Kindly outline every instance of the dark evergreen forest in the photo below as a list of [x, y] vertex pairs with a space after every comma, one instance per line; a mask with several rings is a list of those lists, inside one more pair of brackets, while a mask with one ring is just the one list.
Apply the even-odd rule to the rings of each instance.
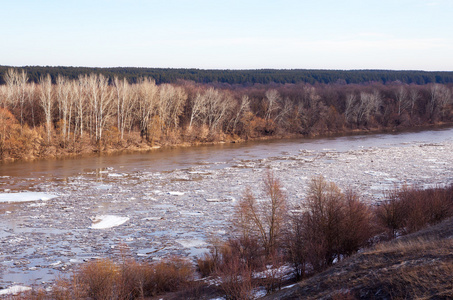
[[[402, 71], [388, 70], [337, 70], [277, 69], [237, 70], [214, 70], [192, 69], [150, 68], [123, 67], [107, 68], [69, 67], [60, 66], [56, 67], [44, 66], [25, 66], [15, 69], [27, 71], [30, 81], [38, 83], [40, 77], [50, 74], [54, 84], [58, 74], [71, 79], [77, 79], [79, 75], [83, 75], [92, 73], [101, 74], [109, 78], [117, 76], [121, 79], [125, 78], [129, 83], [137, 83], [140, 78], [147, 77], [154, 79], [157, 84], [166, 83], [174, 83], [180, 80], [186, 80], [198, 83], [217, 83], [246, 86], [256, 84], [285, 84], [289, 83], [328, 84], [334, 83], [341, 84], [356, 84], [401, 82], [401, 83], [422, 85], [432, 83], [446, 84], [453, 83], [453, 72]], [[0, 84], [4, 84], [4, 75], [11, 66], [0, 66]]]

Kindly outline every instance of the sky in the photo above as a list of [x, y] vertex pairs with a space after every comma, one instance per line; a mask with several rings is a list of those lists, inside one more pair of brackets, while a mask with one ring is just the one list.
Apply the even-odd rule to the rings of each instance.
[[453, 71], [453, 0], [273, 0], [94, 0], [0, 0], [0, 65], [15, 66], [35, 65], [46, 66], [197, 68], [202, 69], [260, 69], [264, 68], [283, 69], [372, 69]]

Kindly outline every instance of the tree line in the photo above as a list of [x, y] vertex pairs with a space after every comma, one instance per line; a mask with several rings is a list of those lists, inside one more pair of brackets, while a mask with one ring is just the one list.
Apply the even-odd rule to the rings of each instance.
[[41, 76], [36, 84], [25, 70], [9, 68], [2, 78], [6, 84], [0, 85], [0, 159], [15, 159], [39, 157], [82, 152], [88, 148], [94, 151], [156, 145], [242, 140], [252, 138], [295, 135], [313, 136], [361, 130], [405, 128], [453, 121], [453, 105], [452, 89], [450, 85], [433, 83], [423, 85], [405, 84], [401, 82], [386, 84], [309, 84], [305, 83], [240, 86], [202, 84], [189, 81], [181, 81], [171, 84], [166, 83], [158, 84], [151, 77], [141, 77], [134, 82], [118, 76], [110, 77], [97, 73], [79, 74], [75, 79], [58, 74], [54, 79], [49, 73]]
[[[255, 84], [295, 84], [299, 83], [320, 84], [366, 84], [372, 82], [385, 84], [393, 82], [422, 85], [432, 83], [446, 84], [453, 83], [453, 72], [416, 71], [376, 70], [320, 70], [298, 69], [267, 69], [245, 70], [216, 70], [194, 69], [158, 68], [121, 67], [111, 68], [68, 67], [58, 66], [54, 67], [48, 66], [25, 66], [19, 68], [27, 73], [31, 81], [38, 83], [41, 76], [50, 75], [54, 84], [59, 75], [72, 79], [77, 79], [79, 75], [88, 75], [92, 73], [101, 74], [111, 79], [116, 76], [121, 79], [126, 79], [131, 83], [137, 83], [141, 78], [146, 77], [152, 78], [157, 84], [168, 83], [175, 83], [179, 80], [186, 80], [204, 84], [212, 83], [249, 86]], [[0, 84], [4, 84], [4, 76], [11, 67], [7, 66], [0, 66]]]

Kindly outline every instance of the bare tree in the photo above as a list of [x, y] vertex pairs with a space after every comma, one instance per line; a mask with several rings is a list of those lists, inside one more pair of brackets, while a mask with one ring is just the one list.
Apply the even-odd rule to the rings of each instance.
[[242, 96], [240, 104], [233, 119], [232, 132], [235, 133], [238, 122], [240, 121], [242, 117], [245, 113], [250, 111], [250, 100], [248, 96], [247, 95], [243, 95], [245, 96]]
[[73, 91], [71, 82], [69, 79], [59, 75], [56, 80], [57, 94], [57, 100], [59, 111], [59, 121], [61, 128], [60, 128], [63, 141], [63, 145], [66, 146], [66, 142], [68, 139], [70, 131], [70, 110], [72, 106], [72, 99], [71, 95]]
[[202, 119], [202, 117], [205, 113], [206, 107], [206, 103], [207, 99], [204, 94], [202, 94], [198, 92], [191, 102], [191, 113], [189, 125], [189, 129], [191, 129], [193, 125], [197, 122]]
[[116, 75], [114, 81], [115, 92], [116, 97], [117, 117], [117, 125], [120, 132], [120, 136], [123, 141], [124, 137], [124, 132], [126, 128], [130, 128], [131, 124], [131, 118], [133, 110], [133, 106], [136, 101], [137, 94], [136, 89], [132, 88], [125, 77], [121, 82]]
[[279, 109], [280, 95], [278, 91], [274, 89], [269, 89], [271, 90], [266, 91], [265, 96], [266, 97], [264, 101], [265, 107], [265, 119], [266, 121], [270, 120], [274, 117], [278, 110]]
[[138, 95], [135, 112], [136, 112], [136, 118], [138, 118], [140, 126], [140, 132], [141, 136], [147, 138], [145, 139], [149, 141], [150, 136], [149, 127], [150, 122], [156, 108], [159, 98], [159, 90], [154, 81], [154, 80], [147, 78], [142, 78], [138, 84]]
[[158, 112], [161, 123], [161, 131], [168, 135], [169, 131], [172, 129], [177, 130], [179, 123], [179, 118], [182, 113], [184, 106], [184, 104], [187, 99], [187, 95], [184, 90], [180, 87], [175, 87], [169, 84], [163, 84], [160, 88], [158, 107]]
[[4, 77], [7, 87], [7, 100], [12, 107], [19, 107], [19, 116], [21, 127], [24, 123], [24, 107], [26, 99], [28, 77], [27, 73], [23, 70], [19, 73], [16, 69], [11, 68], [7, 70], [7, 71]]
[[420, 94], [417, 89], [413, 87], [413, 88], [410, 89], [409, 94], [409, 101], [410, 113], [411, 117], [413, 115], [413, 111], [416, 103], [420, 98]]
[[103, 75], [91, 74], [88, 78], [88, 83], [89, 91], [88, 96], [92, 118], [92, 124], [94, 132], [95, 140], [98, 144], [102, 139], [102, 135], [105, 128], [108, 120], [111, 115], [112, 111], [112, 100], [113, 102], [112, 92], [108, 84], [108, 79]]
[[264, 180], [264, 187], [263, 191], [267, 199], [257, 200], [253, 194], [250, 188], [246, 189], [242, 198], [239, 202], [235, 212], [236, 218], [235, 224], [238, 228], [244, 238], [247, 239], [255, 237], [259, 240], [265, 252], [266, 256], [272, 255], [277, 248], [283, 227], [283, 223], [286, 215], [287, 201], [282, 189], [280, 181], [276, 178], [272, 172], [268, 172]]
[[36, 127], [35, 116], [35, 96], [36, 86], [34, 82], [31, 82], [31, 83], [27, 85], [27, 101], [31, 111], [31, 114], [33, 127]]
[[230, 94], [221, 92], [213, 88], [209, 88], [203, 93], [198, 93], [192, 103], [192, 109], [189, 128], [197, 121], [200, 125], [206, 125], [211, 132], [222, 128], [225, 120], [227, 120], [231, 113], [234, 106], [233, 100]]
[[437, 115], [443, 113], [446, 106], [450, 103], [452, 99], [452, 95], [451, 90], [447, 87], [443, 85], [437, 84], [433, 84], [430, 88], [430, 98], [428, 104], [428, 109], [431, 119], [436, 119]]
[[353, 123], [357, 123], [357, 110], [356, 112], [357, 99], [356, 95], [352, 93], [351, 93], [346, 96], [345, 109], [345, 117], [348, 122]]
[[87, 108], [88, 96], [88, 77], [85, 73], [85, 76], [79, 75], [78, 80], [73, 82], [73, 88], [75, 107], [75, 126], [74, 131], [75, 133], [79, 132], [79, 135], [82, 139], [84, 135], [84, 119], [86, 112]]
[[47, 142], [50, 143], [51, 139], [52, 116], [52, 111], [54, 100], [52, 83], [50, 73], [45, 77], [40, 77], [39, 83], [41, 88], [40, 99], [41, 106], [44, 112], [46, 122]]
[[408, 97], [408, 93], [406, 89], [403, 85], [400, 85], [395, 92], [395, 98], [397, 103], [398, 111], [398, 115], [400, 116], [404, 110], [406, 110], [410, 105], [409, 99]]

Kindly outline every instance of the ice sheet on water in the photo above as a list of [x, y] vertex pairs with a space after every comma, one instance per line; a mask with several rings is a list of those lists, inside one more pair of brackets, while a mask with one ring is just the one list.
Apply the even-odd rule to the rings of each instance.
[[169, 195], [177, 196], [181, 196], [184, 195], [184, 192], [172, 191], [168, 192]]
[[114, 186], [107, 184], [100, 184], [96, 186], [97, 189], [102, 190], [108, 190], [112, 188]]
[[0, 290], [0, 295], [12, 295], [19, 294], [19, 293], [31, 290], [31, 287], [16, 285], [10, 287], [9, 288], [3, 289]]
[[108, 176], [111, 177], [124, 177], [124, 174], [118, 173], [109, 173]]
[[123, 217], [111, 215], [99, 215], [92, 219], [92, 225], [88, 228], [95, 229], [106, 229], [118, 226], [123, 224], [129, 220], [129, 217]]
[[20, 202], [37, 201], [42, 200], [40, 201], [45, 201], [58, 197], [57, 195], [49, 194], [41, 192], [19, 192], [17, 193], [0, 193], [0, 203], [3, 202]]
[[202, 246], [206, 245], [206, 242], [202, 240], [198, 239], [179, 239], [175, 241], [180, 244], [185, 248], [199, 247]]

